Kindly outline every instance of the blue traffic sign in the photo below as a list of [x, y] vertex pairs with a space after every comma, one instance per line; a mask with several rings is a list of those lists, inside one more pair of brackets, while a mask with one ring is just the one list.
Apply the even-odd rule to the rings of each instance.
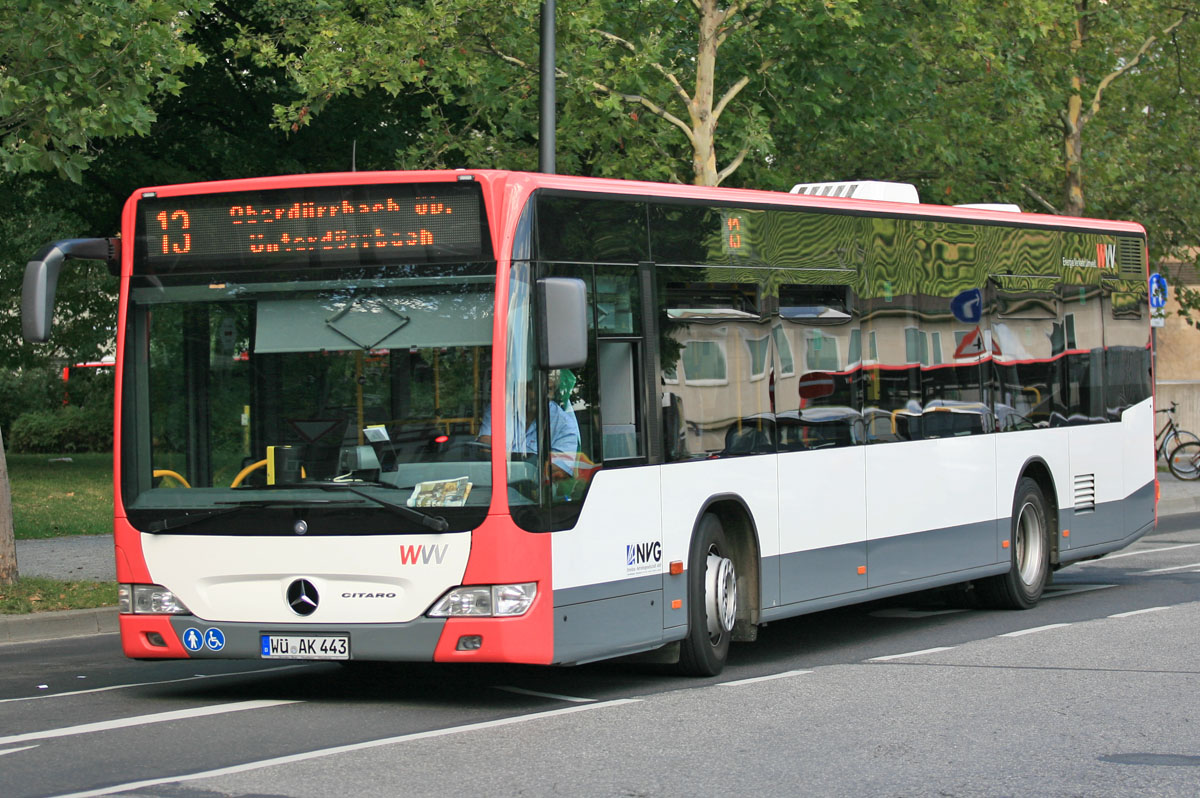
[[1149, 280], [1149, 304], [1152, 309], [1160, 309], [1164, 308], [1167, 300], [1168, 292], [1168, 286], [1165, 278], [1159, 273], [1151, 273]]
[[952, 299], [950, 307], [953, 316], [959, 321], [966, 324], [978, 324], [982, 318], [983, 302], [981, 289], [976, 288], [962, 292]]

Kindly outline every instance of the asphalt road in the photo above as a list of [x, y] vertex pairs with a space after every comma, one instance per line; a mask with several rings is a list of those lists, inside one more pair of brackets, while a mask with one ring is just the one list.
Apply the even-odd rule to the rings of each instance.
[[1195, 796], [1200, 776], [1200, 514], [1165, 518], [1156, 532], [1114, 556], [1062, 570], [1042, 605], [1028, 612], [976, 611], [955, 594], [927, 594], [772, 623], [754, 644], [736, 646], [721, 678], [689, 681], [642, 662], [610, 662], [574, 668], [292, 665], [222, 662], [135, 663], [123, 660], [113, 634], [0, 647], [0, 790], [7, 798], [60, 795], [215, 796], [431, 796], [472, 794], [618, 796], [745, 794], [859, 796]]

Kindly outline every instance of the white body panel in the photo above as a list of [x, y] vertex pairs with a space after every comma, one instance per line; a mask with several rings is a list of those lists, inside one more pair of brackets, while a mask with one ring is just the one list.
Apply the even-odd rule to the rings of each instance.
[[[142, 547], [152, 580], [174, 592], [195, 615], [208, 621], [275, 623], [393, 623], [410, 621], [424, 613], [446, 590], [461, 583], [471, 546], [470, 533], [442, 535], [373, 535], [353, 537], [273, 537], [142, 534]], [[291, 611], [286, 598], [288, 586], [297, 578], [309, 579], [320, 593], [319, 608], [311, 615], [302, 617]], [[385, 594], [380, 597], [354, 594]]]
[[862, 478], [867, 446], [854, 446], [845, 448], [778, 454], [779, 486], [778, 502], [780, 524], [779, 547], [781, 554], [864, 542], [866, 538], [867, 510], [866, 480]]
[[[553, 588], [557, 590], [663, 573], [665, 558], [661, 557], [662, 546], [661, 502], [659, 481], [660, 467], [649, 466], [636, 468], [600, 470], [593, 479], [581, 516], [573, 529], [552, 534]], [[629, 546], [651, 546], [658, 543], [659, 560], [629, 562]]]
[[958, 526], [974, 522], [994, 520], [997, 516], [996, 467], [996, 435], [990, 434], [866, 446], [866, 521], [868, 538], [872, 540]]

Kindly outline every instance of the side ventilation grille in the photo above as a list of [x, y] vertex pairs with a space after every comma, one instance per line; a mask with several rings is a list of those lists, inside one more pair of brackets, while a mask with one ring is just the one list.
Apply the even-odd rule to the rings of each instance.
[[1123, 277], [1138, 279], [1143, 277], [1145, 270], [1144, 241], [1139, 238], [1119, 237], [1117, 257], [1119, 275]]
[[1084, 474], [1074, 476], [1074, 510], [1076, 514], [1095, 511], [1095, 474]]

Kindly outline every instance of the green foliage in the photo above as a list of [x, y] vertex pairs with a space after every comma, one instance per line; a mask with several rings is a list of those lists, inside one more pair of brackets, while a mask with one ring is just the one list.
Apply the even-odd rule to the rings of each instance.
[[31, 411], [20, 416], [13, 422], [8, 443], [13, 452], [40, 453], [66, 452], [70, 453], [89, 452], [100, 452], [111, 450], [113, 431], [113, 407], [100, 405], [86, 408], [70, 405], [50, 411]]
[[58, 370], [50, 368], [36, 368], [18, 371], [0, 370], [0, 427], [6, 440], [10, 437], [12, 423], [20, 415], [30, 410], [51, 410], [61, 402], [61, 376]]
[[5, 0], [0, 6], [0, 168], [7, 172], [55, 171], [78, 183], [88, 162], [95, 156], [95, 140], [147, 134], [156, 118], [151, 100], [158, 95], [176, 93], [182, 88], [178, 70], [201, 60], [200, 51], [185, 41], [193, 13], [210, 4], [201, 0], [126, 0], [114, 3], [103, 0]]

